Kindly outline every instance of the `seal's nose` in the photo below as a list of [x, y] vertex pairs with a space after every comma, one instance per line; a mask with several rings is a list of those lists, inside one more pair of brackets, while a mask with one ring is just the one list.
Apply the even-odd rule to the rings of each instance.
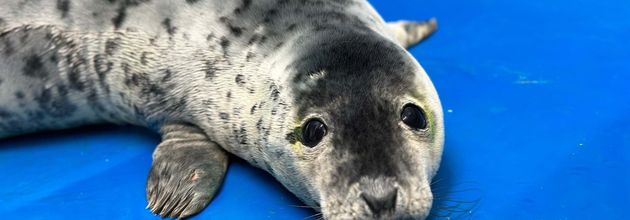
[[380, 195], [376, 195], [372, 193], [362, 192], [361, 196], [375, 216], [380, 216], [387, 213], [391, 213], [395, 210], [397, 195], [397, 188], [393, 188], [387, 192]]

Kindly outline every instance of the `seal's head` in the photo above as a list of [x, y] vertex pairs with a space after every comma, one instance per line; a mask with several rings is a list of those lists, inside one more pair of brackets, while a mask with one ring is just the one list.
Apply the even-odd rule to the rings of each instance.
[[422, 68], [406, 50], [379, 35], [360, 31], [348, 32], [331, 31], [296, 41], [295, 50], [300, 50], [299, 55], [288, 67], [291, 102], [294, 117], [288, 118], [284, 127], [287, 134], [281, 149], [272, 149], [283, 153], [281, 157], [270, 162], [273, 173], [283, 184], [308, 204], [321, 210], [325, 219], [361, 219], [426, 218], [431, 207], [432, 197], [430, 182], [438, 168], [442, 152], [443, 140], [442, 109], [436, 92], [430, 80]]

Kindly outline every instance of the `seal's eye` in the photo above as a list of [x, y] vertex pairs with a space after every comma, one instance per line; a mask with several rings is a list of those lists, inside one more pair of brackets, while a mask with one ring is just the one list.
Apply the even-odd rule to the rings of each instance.
[[319, 120], [317, 119], [312, 119], [305, 123], [306, 124], [302, 127], [302, 131], [301, 138], [303, 144], [309, 147], [313, 147], [317, 145], [327, 133], [327, 128], [325, 124]]
[[424, 114], [421, 108], [415, 105], [411, 104], [408, 104], [403, 107], [401, 114], [401, 119], [405, 124], [414, 129], [425, 129], [427, 126], [427, 122]]

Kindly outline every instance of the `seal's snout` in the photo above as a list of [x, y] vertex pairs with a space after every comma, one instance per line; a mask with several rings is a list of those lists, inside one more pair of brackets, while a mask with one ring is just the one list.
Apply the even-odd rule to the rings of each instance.
[[389, 214], [394, 213], [395, 209], [398, 190], [397, 188], [393, 188], [383, 193], [377, 193], [373, 191], [361, 192], [361, 198], [365, 201], [369, 208], [375, 216], [381, 216]]
[[398, 186], [394, 178], [386, 178], [382, 177], [376, 178], [363, 177], [360, 182], [359, 192], [360, 202], [364, 203], [365, 210], [372, 216], [377, 218], [390, 217], [396, 212], [397, 200], [399, 191]]

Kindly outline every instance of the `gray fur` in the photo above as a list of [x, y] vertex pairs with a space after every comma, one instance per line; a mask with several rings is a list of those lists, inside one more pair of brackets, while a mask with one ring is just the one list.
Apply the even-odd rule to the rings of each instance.
[[[422, 68], [404, 48], [422, 40], [434, 30], [425, 25], [385, 23], [366, 1], [358, 0], [259, 0], [185, 0], [87, 0], [30, 1], [8, 0], [0, 10], [0, 137], [45, 130], [69, 128], [87, 124], [110, 122], [143, 125], [161, 132], [163, 139], [155, 151], [147, 188], [148, 207], [158, 215], [180, 218], [195, 214], [208, 204], [222, 181], [227, 163], [226, 150], [267, 171], [307, 204], [321, 211], [326, 219], [360, 219], [425, 218], [433, 202], [429, 184], [438, 167], [442, 151], [443, 133], [441, 105], [432, 84]], [[321, 119], [331, 130], [314, 149], [300, 143], [301, 125], [312, 118]], [[428, 129], [418, 131], [407, 128], [399, 119], [401, 107], [409, 102], [421, 107], [429, 118]]]

